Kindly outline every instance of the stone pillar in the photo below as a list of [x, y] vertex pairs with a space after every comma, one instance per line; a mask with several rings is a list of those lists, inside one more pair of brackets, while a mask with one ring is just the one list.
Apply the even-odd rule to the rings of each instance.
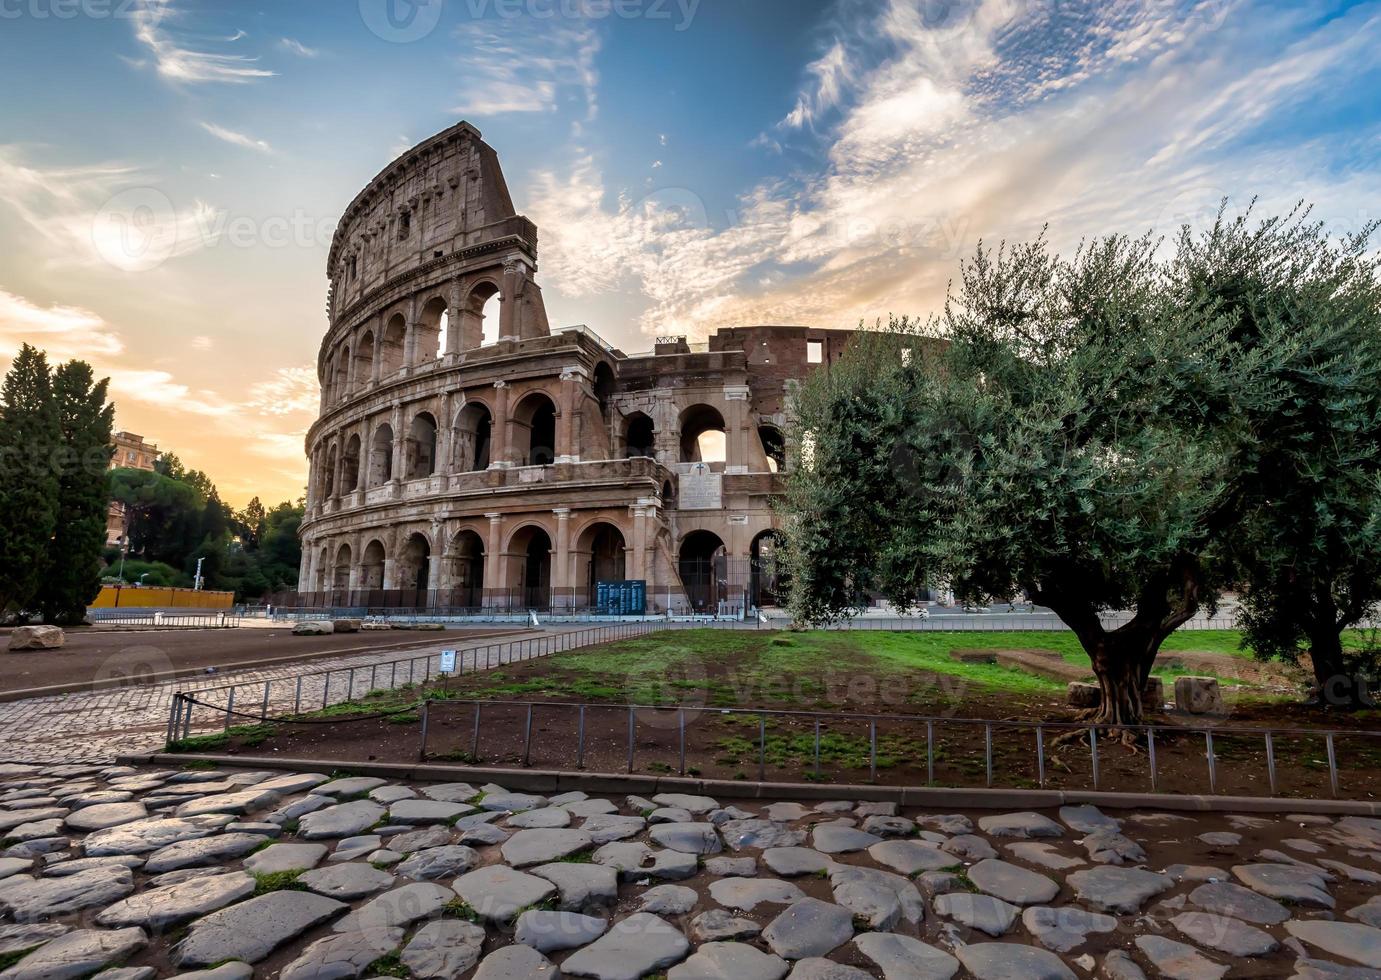
[[626, 570], [630, 580], [646, 580], [646, 561], [648, 518], [648, 500], [640, 499], [634, 509], [634, 520], [631, 567]]
[[505, 468], [513, 465], [510, 457], [509, 390], [505, 382], [496, 380], [493, 384], [495, 391], [495, 409], [492, 421], [490, 449], [490, 468]]
[[565, 507], [552, 510], [558, 521], [555, 545], [555, 554], [552, 565], [551, 600], [554, 608], [571, 608], [574, 604], [574, 589], [575, 577], [571, 568], [570, 509]]
[[505, 593], [503, 560], [501, 554], [502, 543], [501, 536], [502, 515], [498, 513], [485, 513], [490, 523], [484, 559], [484, 600], [486, 605], [495, 605], [497, 597]]
[[435, 466], [435, 474], [444, 477], [450, 474], [453, 449], [454, 432], [452, 402], [453, 393], [447, 392], [442, 395], [439, 412]]
[[500, 341], [510, 340], [515, 341], [520, 338], [519, 305], [521, 291], [521, 283], [524, 273], [523, 265], [513, 258], [504, 263], [501, 289], [500, 322], [498, 337]]
[[383, 331], [384, 325], [381, 317], [376, 317], [373, 323], [374, 345], [371, 367], [371, 385], [377, 386], [381, 378], [382, 362], [384, 342]]
[[386, 590], [399, 588], [397, 580], [397, 563], [394, 558], [386, 556], [384, 563], [382, 588]]
[[749, 458], [747, 437], [749, 408], [749, 387], [744, 386], [724, 386], [727, 413], [726, 422], [726, 461], [725, 472], [729, 474], [747, 473], [749, 469]]
[[404, 477], [406, 434], [403, 429], [403, 410], [400, 402], [395, 402], [392, 407], [391, 423], [394, 439], [392, 449], [392, 481], [395, 485], [400, 484]]
[[681, 462], [679, 441], [680, 437], [677, 408], [672, 400], [659, 397], [652, 411], [655, 428], [654, 434], [655, 456], [658, 462], [669, 467], [676, 463]]
[[580, 401], [582, 393], [581, 386], [585, 377], [585, 370], [578, 366], [564, 368], [560, 377], [561, 387], [558, 409], [559, 413], [554, 454], [556, 463], [568, 463], [579, 462], [581, 458], [580, 435], [576, 425], [576, 405]]

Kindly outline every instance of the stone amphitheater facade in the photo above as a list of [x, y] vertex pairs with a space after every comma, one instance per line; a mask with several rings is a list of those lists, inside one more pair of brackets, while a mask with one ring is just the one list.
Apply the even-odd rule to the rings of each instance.
[[537, 282], [537, 226], [515, 211], [494, 150], [464, 121], [399, 156], [354, 199], [339, 222], [329, 254], [329, 329], [320, 347], [321, 410], [305, 441], [310, 470], [298, 596], [287, 600], [301, 605], [585, 609], [596, 602], [598, 582], [644, 582], [648, 611], [732, 611], [774, 603], [779, 586], [772, 557], [779, 523], [772, 507], [793, 449], [788, 444], [790, 391], [809, 371], [838, 357], [850, 332], [774, 326], [722, 329], [695, 347], [679, 337], [658, 339], [653, 353], [625, 354], [585, 327], [551, 330]]

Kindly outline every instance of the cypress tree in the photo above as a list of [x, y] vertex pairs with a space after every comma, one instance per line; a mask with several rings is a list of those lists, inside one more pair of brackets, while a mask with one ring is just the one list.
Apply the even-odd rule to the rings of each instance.
[[44, 352], [23, 343], [0, 389], [0, 522], [0, 615], [13, 608], [23, 609], [36, 592], [46, 570], [46, 558], [57, 520], [59, 428], [52, 392], [52, 379]]
[[57, 368], [53, 376], [53, 398], [57, 411], [61, 441], [57, 522], [49, 550], [48, 570], [37, 598], [46, 622], [63, 625], [82, 622], [89, 603], [98, 595], [110, 493], [108, 477], [114, 409], [107, 401], [108, 378], [95, 382], [91, 367], [83, 361], [71, 361]]

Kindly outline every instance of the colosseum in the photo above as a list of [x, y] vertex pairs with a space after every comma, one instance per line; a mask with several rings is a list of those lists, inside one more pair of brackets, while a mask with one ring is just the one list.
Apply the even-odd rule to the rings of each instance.
[[402, 154], [352, 201], [337, 227], [329, 254], [329, 329], [320, 347], [321, 409], [305, 440], [310, 467], [298, 604], [311, 606], [740, 614], [778, 601], [773, 549], [779, 540], [772, 503], [789, 457], [789, 394], [805, 373], [839, 356], [851, 333], [784, 326], [722, 328], [699, 345], [680, 337], [658, 338], [651, 353], [624, 353], [584, 326], [551, 329], [537, 281], [537, 227], [515, 211], [495, 151], [463, 121]]

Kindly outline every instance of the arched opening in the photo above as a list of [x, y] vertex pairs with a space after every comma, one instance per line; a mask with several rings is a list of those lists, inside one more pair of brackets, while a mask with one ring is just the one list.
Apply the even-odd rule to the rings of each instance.
[[652, 418], [641, 412], [636, 412], [627, 417], [625, 429], [625, 458], [646, 457], [655, 457], [655, 428]]
[[462, 306], [460, 330], [461, 348], [465, 350], [493, 344], [498, 338], [501, 304], [501, 298], [498, 286], [488, 281], [481, 281], [473, 287]]
[[761, 425], [758, 430], [759, 436], [767, 461], [769, 472], [776, 473], [784, 472], [786, 467], [786, 450], [785, 439], [781, 431], [774, 426], [768, 425]]
[[728, 596], [726, 547], [717, 535], [707, 530], [698, 530], [690, 533], [683, 539], [679, 553], [678, 569], [691, 609], [700, 612], [711, 612], [716, 610], [720, 601]]
[[372, 590], [381, 590], [384, 586], [384, 579], [386, 555], [383, 544], [376, 539], [369, 542], [364, 551], [361, 562], [360, 584], [362, 588]]
[[677, 495], [675, 486], [671, 480], [664, 481], [662, 489], [662, 503], [664, 507], [671, 509], [677, 508]]
[[406, 329], [406, 323], [402, 314], [395, 314], [388, 322], [380, 342], [380, 379], [388, 379], [399, 373], [404, 366]]
[[336, 475], [337, 453], [337, 448], [333, 445], [329, 449], [327, 455], [325, 478], [325, 496], [330, 499], [336, 495]]
[[437, 440], [437, 423], [431, 413], [423, 412], [415, 416], [410, 426], [406, 447], [406, 463], [405, 467], [406, 479], [419, 479], [431, 476], [435, 471]]
[[368, 488], [384, 485], [392, 479], [393, 441], [393, 432], [389, 423], [383, 423], [376, 429], [372, 438], [368, 466]]
[[514, 440], [513, 451], [521, 466], [550, 465], [555, 459], [556, 423], [556, 408], [551, 399], [542, 393], [534, 392], [520, 401], [513, 415], [514, 427]]
[[356, 388], [362, 388], [372, 380], [373, 363], [375, 352], [375, 340], [373, 332], [369, 331], [362, 336], [356, 348], [355, 355], [355, 368]]
[[759, 534], [753, 539], [750, 549], [750, 602], [759, 608], [780, 605], [786, 600], [790, 578], [780, 569], [778, 560], [782, 537], [779, 531], [769, 530]]
[[483, 606], [484, 572], [484, 549], [483, 540], [477, 532], [468, 529], [460, 531], [453, 540], [452, 553], [454, 564], [454, 576], [452, 605], [467, 608], [477, 608]]
[[711, 405], [697, 405], [686, 409], [682, 414], [680, 422], [682, 462], [724, 462], [726, 458], [726, 427], [721, 413]]
[[336, 398], [337, 402], [346, 400], [352, 392], [350, 381], [350, 370], [352, 363], [351, 349], [346, 345], [340, 352], [336, 372], [337, 385]]
[[577, 574], [576, 592], [589, 606], [597, 603], [597, 591], [599, 582], [621, 582], [627, 579], [625, 537], [615, 525], [605, 522], [597, 522], [584, 530], [577, 541], [575, 549]]
[[321, 595], [322, 599], [326, 599], [325, 593], [329, 590], [331, 575], [329, 553], [327, 547], [323, 544], [317, 556], [315, 591]]
[[501, 322], [502, 296], [496, 290], [482, 305], [479, 316], [480, 324], [480, 346], [492, 345], [498, 341]]
[[453, 437], [455, 441], [453, 457], [455, 469], [459, 472], [469, 472], [487, 469], [490, 463], [490, 454], [492, 419], [489, 409], [482, 403], [470, 402], [457, 414]]
[[361, 442], [358, 434], [352, 434], [346, 443], [341, 462], [341, 493], [353, 492], [359, 489], [359, 475]]
[[349, 590], [350, 585], [351, 561], [352, 556], [351, 549], [348, 543], [343, 543], [337, 551], [333, 571], [332, 589], [339, 591]]
[[418, 323], [415, 327], [414, 348], [415, 364], [421, 366], [429, 364], [436, 360], [444, 351], [442, 344], [442, 322], [447, 312], [447, 302], [438, 296], [428, 301], [421, 310]]
[[615, 390], [616, 384], [613, 371], [607, 363], [601, 361], [595, 367], [593, 375], [593, 391], [598, 402], [602, 418], [607, 428], [609, 422], [610, 402]]
[[427, 605], [430, 574], [430, 544], [421, 533], [413, 533], [406, 541], [398, 559], [398, 582], [403, 594], [400, 598], [400, 604], [418, 607]]
[[552, 549], [551, 539], [545, 530], [534, 526], [528, 526], [519, 530], [511, 540], [508, 552], [509, 571], [508, 584], [519, 605], [529, 608], [547, 608], [550, 604]]

